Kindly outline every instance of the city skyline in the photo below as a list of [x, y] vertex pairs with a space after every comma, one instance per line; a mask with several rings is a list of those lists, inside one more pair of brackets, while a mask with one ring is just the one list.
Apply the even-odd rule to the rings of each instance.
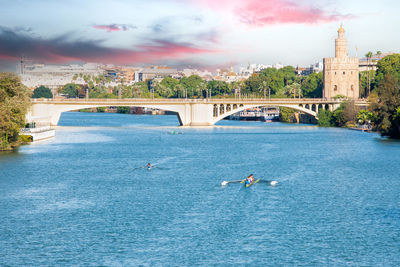
[[367, 51], [397, 52], [400, 42], [392, 32], [396, 32], [396, 7], [400, 7], [400, 3], [390, 0], [378, 2], [374, 1], [323, 1], [253, 0], [249, 1], [237, 0], [226, 1], [194, 0], [187, 1], [183, 0], [115, 1], [111, 4], [104, 1], [87, 1], [83, 4], [76, 1], [32, 1], [20, 0], [1, 4], [4, 8], [0, 12], [0, 69], [15, 70], [15, 63], [22, 54], [35, 61], [50, 64], [64, 64], [82, 62], [97, 62], [105, 64], [128, 65], [146, 65], [153, 64], [214, 69], [220, 67], [245, 65], [249, 62], [268, 64], [278, 63], [295, 66], [300, 65], [305, 66], [320, 61], [325, 57], [333, 56], [334, 48], [332, 44], [339, 26], [343, 23], [348, 39], [348, 54], [356, 57], [358, 47], [358, 56], [362, 57]]

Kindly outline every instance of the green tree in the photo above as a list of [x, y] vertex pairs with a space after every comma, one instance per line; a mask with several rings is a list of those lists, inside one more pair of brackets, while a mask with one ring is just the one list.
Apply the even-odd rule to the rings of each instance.
[[164, 85], [161, 83], [155, 83], [154, 88], [155, 92], [157, 95], [157, 96], [165, 98], [169, 98], [173, 96], [174, 96], [174, 90], [169, 87]]
[[117, 113], [119, 113], [128, 114], [129, 112], [129, 107], [123, 106], [118, 106], [117, 109]]
[[218, 96], [222, 96], [226, 94], [229, 94], [231, 90], [228, 84], [225, 82], [223, 81], [213, 80], [207, 83], [207, 89], [211, 89], [211, 95]]
[[26, 114], [30, 104], [31, 91], [26, 88], [22, 83], [20, 78], [16, 75], [11, 73], [0, 73], [0, 150], [10, 149], [18, 145], [19, 130], [24, 127]]
[[[367, 97], [368, 95], [369, 85], [372, 92], [376, 86], [375, 83], [375, 70], [370, 70], [368, 71], [363, 71], [359, 73], [359, 83], [360, 93], [361, 97]], [[372, 77], [372, 81], [370, 85], [369, 83], [369, 80], [371, 76]]]
[[301, 89], [304, 97], [309, 98], [322, 98], [322, 93], [324, 84], [323, 83], [323, 74], [324, 73], [321, 72], [317, 73], [313, 73], [305, 77], [304, 78], [301, 84]]
[[298, 96], [300, 88], [300, 84], [294, 82], [294, 83], [291, 84], [286, 86], [285, 89], [285, 95], [291, 98], [296, 98], [294, 97]]
[[318, 125], [321, 127], [330, 127], [335, 125], [334, 121], [333, 114], [331, 111], [322, 109], [318, 111]]
[[242, 93], [247, 94], [255, 93], [260, 96], [260, 88], [264, 85], [263, 82], [265, 81], [267, 85], [271, 90], [271, 94], [275, 95], [277, 97], [284, 97], [286, 90], [284, 90], [285, 86], [289, 85], [293, 83], [297, 80], [296, 75], [295, 69], [291, 66], [287, 66], [278, 70], [279, 69], [273, 68], [269, 68], [263, 69], [260, 73], [256, 73], [251, 76], [246, 80], [242, 89]]
[[173, 90], [174, 90], [177, 84], [179, 84], [179, 81], [178, 80], [167, 76], [167, 77], [164, 78], [161, 82], [162, 85]]
[[183, 85], [179, 83], [174, 87], [174, 91], [175, 91], [178, 98], [185, 98], [186, 94], [185, 96], [185, 89]]
[[370, 88], [371, 78], [369, 70], [370, 60], [372, 58], [373, 54], [372, 52], [369, 52], [365, 55], [367, 59], [367, 64], [368, 68], [367, 66], [368, 76], [368, 95], [370, 95], [370, 90], [371, 92]]
[[346, 121], [345, 121], [343, 113], [343, 108], [339, 108], [335, 110], [332, 115], [335, 126], [341, 127], [345, 126]]
[[103, 98], [99, 96], [107, 93], [107, 90], [105, 86], [103, 85], [95, 85], [97, 86], [93, 86], [95, 87], [89, 90], [89, 98]]
[[243, 94], [247, 94], [253, 92], [257, 92], [262, 85], [262, 83], [264, 80], [268, 82], [268, 80], [263, 78], [267, 78], [265, 77], [261, 77], [261, 75], [257, 73], [253, 74], [244, 82], [244, 87], [241, 88], [241, 93]]
[[376, 84], [377, 86], [385, 80], [385, 76], [389, 74], [394, 78], [397, 80], [400, 80], [400, 54], [394, 54], [385, 57], [382, 59], [378, 61], [377, 65], [376, 78], [375, 76]]
[[97, 107], [96, 110], [97, 108], [97, 112], [102, 113], [104, 113], [106, 109], [106, 107]]
[[371, 101], [370, 108], [375, 113], [376, 119], [374, 120], [377, 130], [380, 131], [381, 135], [390, 137], [400, 139], [400, 80], [395, 78], [389, 72], [385, 77], [380, 83], [377, 89], [377, 97], [375, 101]]
[[136, 93], [137, 97], [142, 98], [150, 97], [150, 93], [148, 83], [146, 82], [137, 82], [135, 85], [135, 90], [138, 90], [134, 93]]
[[351, 127], [355, 126], [357, 118], [357, 115], [360, 109], [356, 106], [354, 101], [345, 101], [340, 104], [340, 105], [338, 109], [337, 109], [333, 112], [333, 116], [335, 124], [335, 126], [344, 127]]
[[61, 91], [64, 95], [65, 94], [69, 97], [73, 98], [74, 97], [78, 97], [79, 93], [80, 87], [79, 85], [73, 83], [69, 83], [69, 84], [64, 85]]
[[200, 76], [196, 75], [192, 75], [188, 77], [184, 77], [180, 80], [180, 84], [182, 84], [183, 85], [186, 90], [187, 88], [188, 97], [199, 96], [199, 91], [200, 85], [203, 81]]
[[379, 61], [381, 58], [382, 52], [378, 50], [376, 53], [377, 57], [378, 55]]
[[279, 120], [283, 122], [294, 122], [295, 118], [295, 111], [293, 109], [284, 107], [280, 107], [279, 111]]
[[49, 88], [42, 85], [42, 86], [39, 87], [35, 89], [33, 93], [32, 98], [53, 98], [53, 95], [50, 89]]

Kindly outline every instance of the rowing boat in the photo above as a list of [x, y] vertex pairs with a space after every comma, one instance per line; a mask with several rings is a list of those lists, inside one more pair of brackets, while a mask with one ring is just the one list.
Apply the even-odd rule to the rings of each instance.
[[260, 180], [261, 179], [256, 179], [258, 180], [255, 180], [251, 183], [246, 184], [245, 182], [245, 186], [246, 188], [249, 187], [254, 184], [259, 182]]

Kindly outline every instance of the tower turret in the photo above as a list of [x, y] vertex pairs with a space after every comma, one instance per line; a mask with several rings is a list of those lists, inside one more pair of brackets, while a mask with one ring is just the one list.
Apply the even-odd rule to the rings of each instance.
[[338, 30], [338, 37], [339, 38], [335, 39], [335, 57], [338, 58], [343, 58], [347, 57], [347, 41], [344, 36], [345, 31], [341, 25], [340, 28]]

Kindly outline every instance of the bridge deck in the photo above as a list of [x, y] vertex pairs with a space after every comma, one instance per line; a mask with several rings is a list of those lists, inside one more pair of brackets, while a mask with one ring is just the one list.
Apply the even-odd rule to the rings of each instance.
[[[124, 105], [131, 104], [135, 105], [140, 104], [178, 104], [199, 104], [203, 103], [212, 104], [258, 104], [272, 105], [287, 104], [291, 105], [302, 104], [339, 104], [343, 102], [343, 100], [339, 100], [316, 98], [286, 98], [258, 99], [254, 98], [238, 99], [231, 98], [211, 99], [184, 99], [180, 98], [158, 99], [131, 98], [117, 99], [100, 99], [68, 98], [63, 99], [32, 99], [32, 103], [41, 104], [95, 104], [116, 105], [120, 104]], [[363, 99], [355, 101], [356, 105], [366, 105], [367, 101]]]

